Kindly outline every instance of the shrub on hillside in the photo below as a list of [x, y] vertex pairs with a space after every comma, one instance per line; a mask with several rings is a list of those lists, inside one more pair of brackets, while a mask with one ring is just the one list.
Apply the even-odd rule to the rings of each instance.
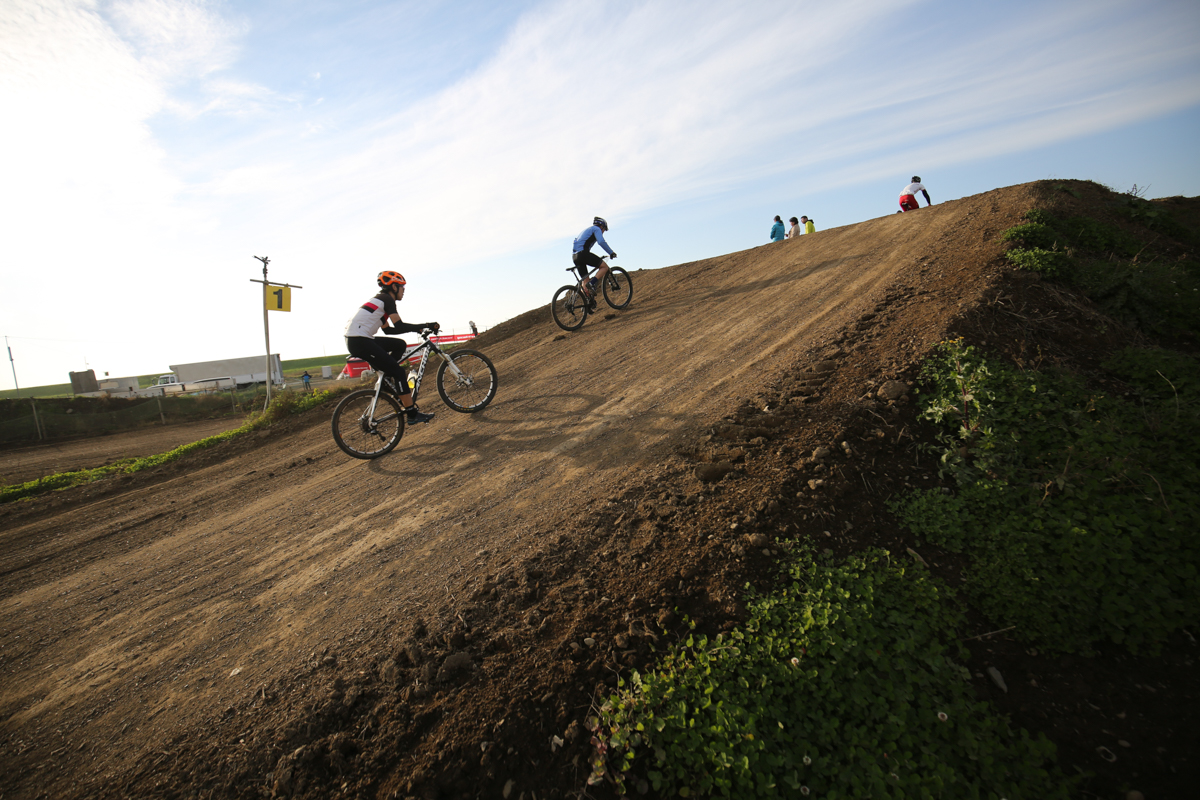
[[[1004, 254], [1008, 261], [1018, 268], [1063, 281], [1078, 288], [1109, 315], [1123, 322], [1157, 334], [1200, 333], [1200, 265], [1189, 259], [1167, 263], [1162, 256], [1147, 253], [1147, 245], [1119, 227], [1083, 216], [1062, 220], [1043, 210], [1033, 209], [1026, 213], [1027, 222], [1005, 231], [1001, 238], [1016, 244]], [[1148, 203], [1135, 197], [1137, 203]]]
[[1135, 651], [1155, 649], [1170, 633], [1192, 622], [1200, 597], [1200, 542], [1194, 534], [1200, 523], [1200, 388], [1194, 359], [1161, 351], [1127, 351], [1111, 362], [1110, 369], [1133, 388], [1134, 400], [1092, 392], [1070, 376], [1021, 371], [990, 362], [957, 340], [944, 345], [923, 369], [925, 416], [938, 425], [942, 468], [957, 480], [958, 492], [924, 491], [908, 497], [895, 506], [903, 522], [918, 536], [970, 558], [965, 587], [978, 605], [999, 627], [1014, 626], [1019, 637], [1046, 650], [1089, 652], [1099, 641], [1110, 640]]
[[1071, 786], [1053, 764], [1054, 748], [1046, 739], [1011, 730], [1004, 718], [974, 696], [963, 648], [953, 637], [962, 619], [946, 589], [918, 567], [908, 572], [877, 549], [834, 563], [802, 548], [788, 567], [791, 581], [773, 594], [755, 599], [745, 628], [710, 640], [695, 635], [666, 655], [652, 674], [634, 674], [589, 722], [596, 748], [591, 783], [612, 779], [624, 793], [655, 791], [656, 796], [820, 797], [1031, 796], [1067, 799]]

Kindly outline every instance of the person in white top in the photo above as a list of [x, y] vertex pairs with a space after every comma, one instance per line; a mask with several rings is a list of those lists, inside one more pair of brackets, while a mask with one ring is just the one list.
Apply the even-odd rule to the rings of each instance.
[[919, 176], [913, 176], [910, 184], [904, 188], [900, 194], [899, 201], [901, 212], [919, 209], [919, 203], [916, 196], [918, 191], [923, 195], [928, 206], [933, 204], [926, 189], [923, 185]]
[[418, 332], [428, 329], [436, 333], [440, 327], [438, 322], [427, 322], [414, 325], [403, 323], [397, 311], [397, 304], [404, 297], [406, 282], [403, 274], [386, 269], [377, 276], [378, 293], [362, 304], [347, 322], [344, 333], [348, 351], [351, 356], [368, 362], [375, 371], [385, 373], [385, 388], [398, 399], [406, 414], [408, 423], [428, 423], [435, 415], [421, 412], [414, 403], [407, 379], [407, 370], [402, 362], [407, 344], [401, 339], [389, 339], [374, 336], [379, 332], [391, 335], [408, 332]]
[[795, 217], [791, 217], [789, 221], [791, 225], [785, 236], [786, 239], [797, 238], [801, 233], [799, 225], [799, 220]]

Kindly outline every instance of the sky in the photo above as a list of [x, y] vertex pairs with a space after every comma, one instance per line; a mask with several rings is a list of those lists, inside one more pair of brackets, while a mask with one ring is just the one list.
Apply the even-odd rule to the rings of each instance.
[[0, 4], [0, 328], [12, 360], [0, 368], [0, 389], [59, 383], [85, 369], [112, 376], [166, 373], [170, 365], [264, 353], [261, 255], [270, 258], [269, 280], [294, 285], [291, 311], [269, 313], [270, 345], [286, 360], [344, 353], [343, 323], [374, 291], [377, 272], [397, 269], [409, 280], [400, 313], [407, 322], [439, 321], [447, 332], [489, 327], [547, 302], [566, 278], [570, 242], [598, 214], [607, 218], [618, 264], [631, 271], [669, 266], [765, 244], [774, 216], [810, 216], [821, 230], [894, 213], [899, 190], [919, 174], [936, 203], [1043, 178], [1083, 178], [1153, 197], [1200, 195], [1200, 5], [1193, 0], [1053, 0], [971, 3], [934, 0], [563, 2], [316, 0], [3, 0]]

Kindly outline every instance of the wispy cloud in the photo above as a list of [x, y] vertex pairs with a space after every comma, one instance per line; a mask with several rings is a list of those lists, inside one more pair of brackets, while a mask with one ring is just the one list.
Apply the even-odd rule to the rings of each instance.
[[211, 4], [197, 0], [117, 0], [99, 6], [99, 14], [109, 21], [115, 34], [127, 45], [143, 67], [165, 79], [202, 77], [230, 66], [237, 57], [239, 50], [238, 40], [247, 30], [246, 22], [222, 17]]
[[[558, 239], [598, 209], [619, 218], [786, 169], [818, 169], [833, 180], [861, 180], [863, 163], [903, 145], [926, 163], [1036, 146], [1198, 102], [1193, 69], [1172, 80], [1196, 58], [1189, 32], [1163, 23], [1171, 7], [1144, 9], [1115, 28], [1105, 16], [1128, 14], [1131, 4], [1114, 3], [1055, 8], [1036, 18], [1015, 17], [1006, 24], [912, 45], [893, 31], [902, 19], [930, 4], [864, 1], [838, 4], [761, 3], [753, 11], [723, 3], [554, 3], [521, 17], [496, 55], [455, 85], [388, 118], [349, 127], [319, 147], [308, 143], [283, 152], [298, 160], [253, 167], [254, 174], [271, 173], [276, 214], [271, 223], [301, 231], [341, 229], [366, 252], [389, 253], [400, 241], [408, 258], [448, 267]], [[221, 179], [211, 185], [215, 195], [254, 189], [250, 181]]]
[[[54, 243], [54, 264], [94, 264], [114, 275], [101, 301], [120, 314], [160, 272], [165, 252], [179, 268], [206, 275], [266, 244], [289, 250], [297, 280], [328, 280], [330, 264], [418, 264], [425, 271], [477, 263], [567, 240], [594, 213], [605, 213], [615, 226], [659, 208], [778, 176], [831, 189], [895, 172], [897, 164], [947, 165], [1041, 146], [1200, 104], [1200, 12], [1187, 2], [1030, 3], [1007, 9], [918, 0], [730, 4], [719, 0], [544, 2], [502, 19], [509, 27], [475, 41], [421, 4], [351, 4], [337, 21], [338, 38], [312, 33], [279, 73], [249, 63], [261, 6], [185, 0], [8, 0], [0, 5], [0, 101], [11, 124], [0, 125], [0, 149], [24, 156], [5, 162], [0, 214], [16, 228], [0, 243], [0, 258], [26, 262]], [[387, 62], [396, 39], [408, 47], [437, 36], [453, 36], [454, 68], [439, 71], [422, 62]], [[320, 315], [337, 317], [359, 291], [346, 285], [312, 298]], [[44, 294], [49, 284], [32, 272], [16, 277], [20, 294]], [[297, 3], [293, 16], [326, 25], [327, 7]], [[196, 303], [219, 303], [218, 289], [200, 285], [194, 291]], [[364, 24], [376, 28], [373, 48], [359, 48]], [[415, 73], [451, 81], [411, 85]]]
[[[349, 129], [313, 150], [308, 142], [287, 152], [308, 155], [292, 169], [277, 170], [271, 193], [284, 202], [275, 206], [278, 224], [312, 231], [314, 224], [351, 227], [358, 242], [403, 240], [408, 255], [447, 266], [557, 238], [599, 207], [627, 215], [743, 178], [745, 169], [771, 169], [779, 163], [765, 151], [798, 128], [811, 112], [795, 80], [820, 69], [872, 17], [881, 22], [905, 3], [855, 2], [810, 15], [814, 45], [798, 48], [794, 29], [762, 25], [762, 17], [722, 4], [653, 4], [631, 8], [624, 4], [554, 4], [523, 17], [494, 57], [464, 80], [392, 117]], [[220, 180], [211, 187], [220, 194], [230, 190], [230, 181]], [[475, 236], [458, 235], [467, 219]], [[763, 17], [791, 8], [776, 4]], [[316, 195], [324, 201], [310, 206], [303, 199]]]

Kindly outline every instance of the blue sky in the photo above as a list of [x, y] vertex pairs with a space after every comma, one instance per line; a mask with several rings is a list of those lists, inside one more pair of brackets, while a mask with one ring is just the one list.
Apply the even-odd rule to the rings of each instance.
[[[289, 359], [344, 352], [341, 329], [383, 268], [401, 270], [410, 281], [401, 315], [462, 331], [472, 319], [486, 328], [547, 301], [564, 279], [570, 240], [599, 213], [611, 222], [610, 239], [627, 269], [660, 267], [764, 244], [774, 215], [810, 215], [820, 230], [894, 213], [897, 191], [919, 173], [936, 203], [1039, 178], [1090, 178], [1122, 190], [1150, 186], [1149, 197], [1200, 193], [1200, 6], [1193, 1], [971, 3], [912, 0], [817, 2], [351, 2], [155, 0], [5, 0], [0, 6], [0, 169], [0, 319], [22, 387], [64, 382], [72, 369], [123, 375], [165, 372], [170, 364], [258, 354], [264, 349], [256, 254], [272, 258], [270, 278], [295, 284], [292, 313], [270, 315], [272, 350]], [[0, 388], [12, 388], [12, 369], [4, 366]]]

